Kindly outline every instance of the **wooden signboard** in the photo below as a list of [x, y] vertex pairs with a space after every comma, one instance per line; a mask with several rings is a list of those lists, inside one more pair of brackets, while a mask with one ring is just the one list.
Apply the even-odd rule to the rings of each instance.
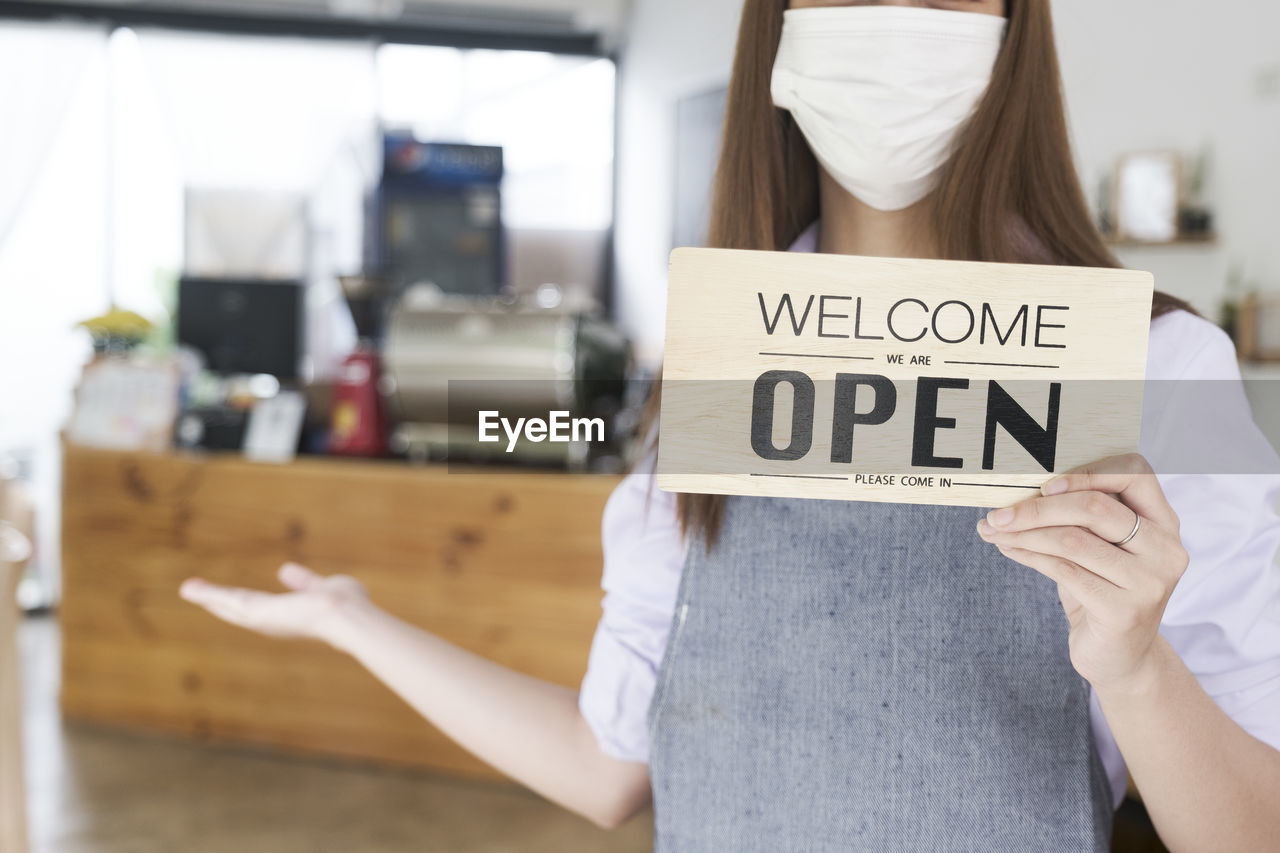
[[868, 258], [822, 254], [680, 249], [672, 254], [659, 454], [659, 486], [666, 491], [995, 507], [1025, 500], [1056, 473], [1138, 448], [1153, 287], [1151, 274], [1123, 270]]

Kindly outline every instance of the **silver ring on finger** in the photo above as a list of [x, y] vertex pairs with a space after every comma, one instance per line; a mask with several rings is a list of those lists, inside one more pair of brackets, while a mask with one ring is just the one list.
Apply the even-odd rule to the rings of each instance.
[[1141, 529], [1142, 520], [1141, 515], [1135, 512], [1135, 524], [1130, 534], [1122, 540], [1112, 543], [1116, 547], [1123, 547], [1133, 541], [1136, 537]]

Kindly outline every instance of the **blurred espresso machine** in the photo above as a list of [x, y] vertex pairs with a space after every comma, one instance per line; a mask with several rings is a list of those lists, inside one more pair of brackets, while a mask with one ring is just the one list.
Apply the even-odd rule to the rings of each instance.
[[[579, 469], [586, 467], [594, 454], [617, 452], [615, 431], [624, 406], [629, 350], [626, 339], [611, 326], [587, 313], [522, 303], [482, 303], [425, 290], [407, 292], [391, 310], [383, 354], [386, 384], [393, 427], [392, 448], [413, 458], [527, 463]], [[506, 438], [496, 444], [479, 441], [479, 413], [496, 412], [513, 423], [522, 418], [547, 418], [553, 412], [567, 412], [573, 418], [603, 418], [608, 431], [602, 443], [573, 442], [563, 443], [520, 441], [511, 453]]]
[[[552, 283], [517, 298], [505, 282], [506, 240], [500, 217], [502, 149], [421, 142], [401, 133], [385, 136], [383, 177], [368, 220], [374, 230], [368, 243], [377, 252], [368, 265], [376, 273], [342, 282], [362, 336], [376, 342], [381, 364], [381, 389], [394, 453], [418, 460], [481, 461], [581, 469], [595, 464], [601, 456], [620, 455], [622, 435], [634, 422], [634, 401], [625, 400], [630, 351], [626, 338], [580, 299], [573, 299]], [[521, 441], [508, 453], [508, 441], [480, 442], [479, 413], [493, 412], [513, 423], [522, 418], [547, 419], [552, 412], [606, 421], [606, 441], [557, 443]]]

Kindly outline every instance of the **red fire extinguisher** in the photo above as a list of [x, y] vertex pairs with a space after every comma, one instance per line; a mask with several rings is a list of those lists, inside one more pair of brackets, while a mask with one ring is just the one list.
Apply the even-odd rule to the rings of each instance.
[[388, 454], [387, 427], [379, 386], [381, 378], [381, 363], [378, 353], [370, 346], [363, 344], [348, 357], [340, 368], [335, 386], [330, 452], [336, 455], [367, 457], [379, 457]]

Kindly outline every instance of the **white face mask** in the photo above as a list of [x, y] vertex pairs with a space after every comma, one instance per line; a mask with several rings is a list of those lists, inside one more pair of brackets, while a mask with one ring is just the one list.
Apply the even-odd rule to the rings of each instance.
[[1006, 19], [994, 15], [913, 7], [812, 7], [787, 11], [772, 80], [773, 104], [790, 111], [821, 165], [848, 191], [869, 206], [885, 211], [902, 210], [920, 201], [935, 189], [938, 177], [949, 158], [956, 136], [986, 91], [1005, 35]]

